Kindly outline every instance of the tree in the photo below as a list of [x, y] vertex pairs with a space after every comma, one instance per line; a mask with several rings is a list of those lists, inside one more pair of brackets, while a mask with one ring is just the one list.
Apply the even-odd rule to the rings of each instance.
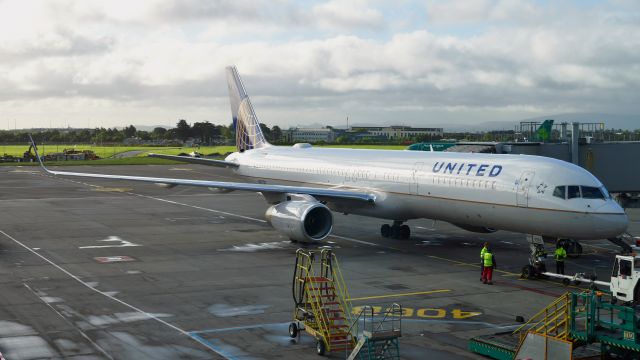
[[211, 143], [213, 139], [219, 135], [219, 129], [215, 125], [210, 123], [208, 121], [204, 122], [196, 122], [192, 127], [192, 136], [199, 139], [204, 143]]
[[136, 136], [136, 128], [132, 125], [129, 126], [124, 128], [123, 130], [123, 134], [125, 138], [131, 138]]
[[176, 134], [181, 141], [186, 141], [191, 135], [191, 126], [184, 119], [180, 119], [178, 123], [177, 124], [176, 130]]
[[260, 128], [265, 138], [269, 141], [271, 138], [271, 130], [267, 125], [260, 123]]
[[223, 128], [223, 130], [221, 134], [225, 139], [226, 140], [231, 140], [235, 141], [235, 127], [233, 123], [232, 123], [228, 126]]
[[147, 131], [137, 131], [136, 133], [136, 137], [142, 140], [151, 140], [151, 134]]
[[162, 127], [158, 127], [154, 128], [151, 134], [152, 139], [156, 140], [160, 140], [165, 138], [165, 134], [167, 133], [167, 129], [166, 129]]
[[282, 137], [282, 130], [276, 125], [274, 125], [271, 129], [271, 137], [273, 142], [277, 142], [281, 141]]

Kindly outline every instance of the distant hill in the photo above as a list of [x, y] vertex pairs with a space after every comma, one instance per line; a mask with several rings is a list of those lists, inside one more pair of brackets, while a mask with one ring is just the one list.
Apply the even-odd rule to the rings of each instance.
[[137, 130], [142, 131], [146, 131], [150, 132], [154, 130], [155, 128], [159, 127], [167, 129], [171, 129], [176, 127], [175, 126], [167, 125], [155, 125], [151, 126], [147, 125], [133, 125], [136, 129]]

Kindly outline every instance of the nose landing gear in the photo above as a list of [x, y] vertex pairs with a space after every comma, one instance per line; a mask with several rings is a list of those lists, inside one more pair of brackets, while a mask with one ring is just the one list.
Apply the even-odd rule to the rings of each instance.
[[402, 225], [403, 221], [399, 220], [394, 220], [393, 225], [386, 224], [382, 225], [380, 231], [382, 236], [386, 238], [401, 239], [410, 239], [410, 229], [408, 225]]

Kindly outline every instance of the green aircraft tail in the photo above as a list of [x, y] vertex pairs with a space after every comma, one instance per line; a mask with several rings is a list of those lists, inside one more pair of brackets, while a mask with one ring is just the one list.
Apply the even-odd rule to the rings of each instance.
[[554, 121], [555, 120], [548, 119], [543, 122], [540, 126], [536, 132], [535, 136], [538, 141], [546, 141], [550, 139], [551, 134]]

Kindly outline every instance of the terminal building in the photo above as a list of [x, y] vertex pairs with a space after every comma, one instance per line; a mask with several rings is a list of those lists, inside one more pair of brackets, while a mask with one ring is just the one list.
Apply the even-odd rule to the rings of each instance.
[[381, 136], [390, 139], [411, 138], [424, 135], [437, 137], [441, 137], [445, 134], [443, 128], [417, 128], [406, 126], [390, 126], [388, 127], [355, 127], [349, 130], [351, 131], [360, 132], [365, 132], [373, 136]]
[[346, 135], [352, 140], [363, 138], [372, 139], [382, 141], [386, 140], [409, 139], [419, 136], [426, 136], [441, 137], [445, 134], [443, 128], [417, 128], [406, 126], [390, 126], [386, 127], [353, 127], [346, 130], [329, 127], [323, 128], [300, 128], [296, 127], [283, 131], [283, 140], [287, 142], [307, 142], [311, 143], [320, 142], [334, 142], [336, 138], [342, 135]]
[[[444, 151], [465, 152], [475, 152], [534, 155], [555, 158], [576, 164], [586, 169], [597, 177], [607, 188], [609, 192], [619, 194], [619, 199], [624, 206], [637, 206], [640, 192], [640, 168], [636, 165], [640, 155], [640, 141], [605, 141], [604, 123], [579, 123], [575, 122], [570, 124], [566, 123], [557, 124], [557, 130], [555, 126], [549, 142], [527, 141], [495, 142], [460, 142]], [[516, 132], [531, 140], [538, 124], [532, 125], [522, 122], [520, 131]]]
[[307, 142], [311, 143], [320, 142], [332, 142], [336, 139], [340, 132], [330, 127], [326, 128], [298, 128], [296, 127], [283, 131], [283, 140], [287, 142]]

